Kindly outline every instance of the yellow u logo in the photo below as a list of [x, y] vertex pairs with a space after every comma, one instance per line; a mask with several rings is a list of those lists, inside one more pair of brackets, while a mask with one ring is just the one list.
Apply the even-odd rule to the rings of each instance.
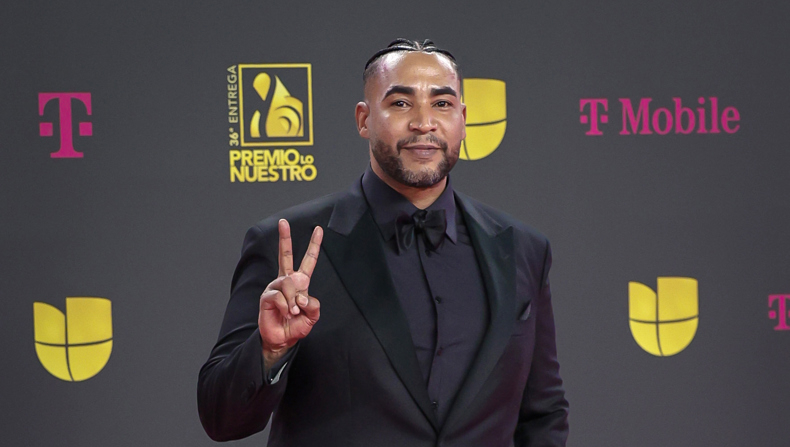
[[463, 100], [467, 106], [466, 138], [462, 143], [460, 158], [464, 160], [476, 160], [484, 158], [492, 153], [497, 149], [505, 135], [507, 114], [506, 109], [506, 95], [505, 82], [494, 79], [467, 78], [463, 80]]
[[657, 292], [638, 282], [629, 282], [629, 322], [632, 334], [635, 340], [644, 350], [653, 355], [662, 357], [675, 355], [685, 349], [691, 342], [695, 336], [699, 321], [698, 302], [698, 283], [696, 279], [679, 277], [658, 277], [657, 282]]
[[109, 358], [112, 350], [112, 321], [110, 300], [104, 298], [82, 297], [67, 297], [65, 315], [58, 309], [46, 303], [34, 302], [35, 347], [38, 357], [44, 368], [54, 376], [65, 381], [83, 381], [92, 377], [102, 370]]

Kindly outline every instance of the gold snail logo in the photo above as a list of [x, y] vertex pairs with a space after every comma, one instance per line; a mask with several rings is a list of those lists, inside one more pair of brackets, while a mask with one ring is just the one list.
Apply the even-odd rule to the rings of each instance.
[[239, 111], [241, 124], [240, 133], [242, 147], [289, 146], [311, 146], [313, 142], [312, 119], [312, 84], [310, 64], [238, 64]]
[[501, 143], [505, 134], [507, 121], [506, 100], [506, 85], [504, 81], [493, 79], [468, 78], [463, 80], [463, 100], [467, 107], [466, 137], [462, 144], [459, 157], [464, 160], [477, 160], [486, 157], [495, 151]]
[[50, 304], [34, 302], [34, 328], [36, 353], [43, 367], [54, 376], [65, 381], [84, 381], [98, 374], [104, 367], [109, 359], [112, 349], [112, 321], [110, 300], [104, 298], [84, 297], [67, 297], [66, 302], [66, 314]]
[[656, 293], [646, 285], [636, 282], [629, 282], [629, 321], [632, 334], [639, 346], [652, 355], [663, 357], [675, 355], [684, 350], [692, 341], [696, 333], [699, 321], [698, 302], [698, 281], [692, 278], [674, 277], [658, 277]]
[[[303, 117], [303, 102], [291, 95], [281, 81], [279, 77], [275, 76], [276, 82], [266, 121], [266, 136], [271, 137], [300, 137], [304, 136]], [[253, 82], [253, 87], [263, 101], [267, 99], [271, 84], [271, 77], [266, 73], [259, 73]], [[254, 138], [260, 138], [260, 111], [256, 110], [253, 115], [250, 126], [250, 135]]]

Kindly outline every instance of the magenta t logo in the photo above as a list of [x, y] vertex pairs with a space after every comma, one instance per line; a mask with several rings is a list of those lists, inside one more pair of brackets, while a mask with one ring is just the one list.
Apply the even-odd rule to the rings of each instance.
[[774, 327], [775, 330], [782, 331], [790, 330], [790, 326], [788, 324], [788, 311], [787, 304], [790, 299], [790, 295], [769, 295], [768, 304], [769, 308], [771, 308], [774, 302], [778, 302], [778, 311], [773, 309], [769, 310], [768, 315], [770, 319], [778, 319], [778, 325]]
[[[604, 114], [599, 115], [598, 106], [599, 104], [603, 105], [604, 111], [608, 113], [608, 100], [605, 98], [588, 98], [580, 100], [580, 111], [582, 114], [579, 121], [583, 124], [590, 124], [590, 129], [584, 134], [589, 135], [604, 135], [599, 129], [599, 123], [608, 123], [608, 115]], [[589, 115], [584, 114], [584, 109], [587, 104], [591, 105]]]
[[[59, 123], [60, 147], [58, 151], [51, 153], [51, 158], [82, 158], [84, 154], [75, 150], [73, 145], [72, 98], [81, 101], [86, 107], [87, 115], [92, 115], [91, 98], [91, 93], [39, 93], [39, 115], [43, 116], [45, 107], [51, 100], [56, 99], [59, 104]], [[49, 122], [40, 122], [40, 136], [48, 137], [53, 136], [53, 123]], [[92, 122], [79, 122], [79, 136], [92, 136]]]

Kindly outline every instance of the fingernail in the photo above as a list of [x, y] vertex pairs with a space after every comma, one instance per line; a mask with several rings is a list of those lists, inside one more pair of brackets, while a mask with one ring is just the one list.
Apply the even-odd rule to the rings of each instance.
[[308, 303], [308, 299], [304, 295], [300, 295], [297, 299], [298, 304], [301, 306], [306, 306]]
[[296, 305], [294, 305], [291, 310], [293, 314], [298, 314], [299, 312], [299, 307]]

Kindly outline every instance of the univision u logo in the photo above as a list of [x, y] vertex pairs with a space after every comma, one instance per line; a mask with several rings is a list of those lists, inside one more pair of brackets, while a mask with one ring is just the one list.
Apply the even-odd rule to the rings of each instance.
[[463, 82], [463, 100], [467, 107], [466, 137], [462, 143], [459, 157], [464, 160], [477, 160], [488, 156], [498, 148], [504, 137], [507, 123], [506, 94], [506, 82], [497, 79], [465, 78]]
[[691, 342], [695, 336], [699, 321], [698, 302], [698, 283], [696, 279], [680, 277], [658, 277], [656, 293], [646, 285], [636, 282], [629, 282], [629, 322], [632, 335], [639, 346], [652, 355], [664, 357], [674, 355], [684, 350]]
[[105, 298], [85, 297], [67, 297], [66, 302], [66, 315], [54, 306], [40, 302], [34, 302], [34, 317], [35, 347], [39, 360], [46, 370], [56, 377], [65, 381], [84, 381], [94, 376], [104, 368], [112, 352], [112, 328], [111, 301]]

